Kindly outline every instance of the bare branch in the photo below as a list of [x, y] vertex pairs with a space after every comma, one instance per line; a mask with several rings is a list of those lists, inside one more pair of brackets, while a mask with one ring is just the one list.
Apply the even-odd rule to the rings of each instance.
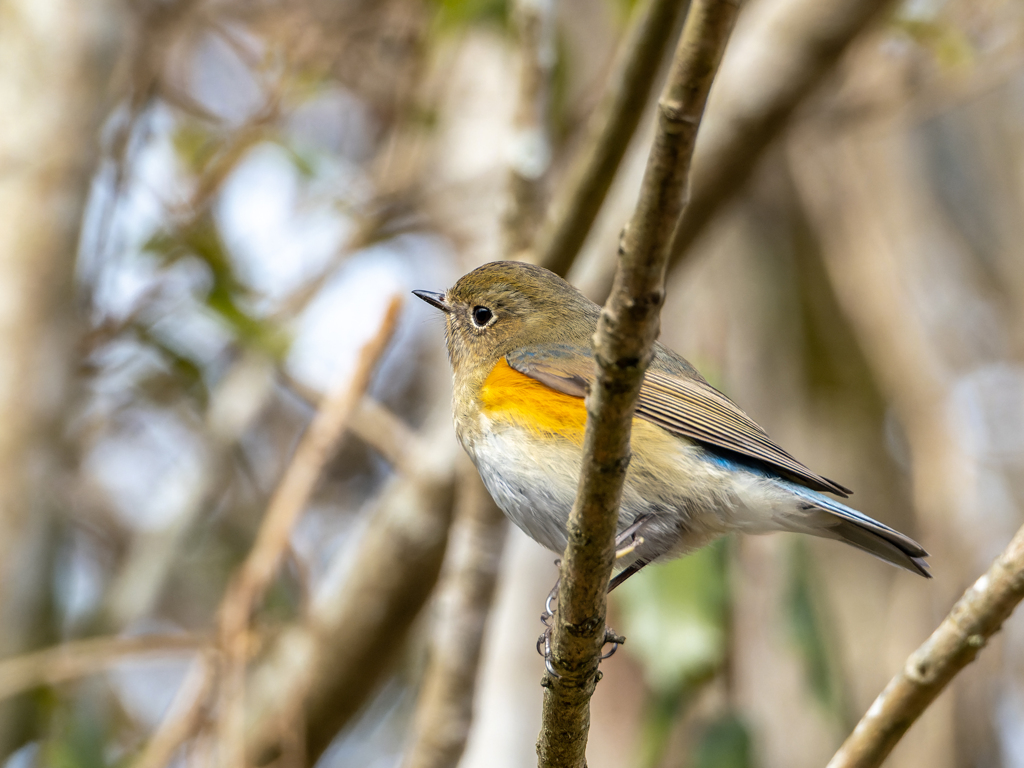
[[880, 765], [902, 736], [961, 669], [975, 659], [992, 635], [996, 633], [1024, 596], [1024, 527], [1021, 527], [1004, 551], [991, 566], [957, 602], [945, 620], [909, 658], [902, 671], [891, 680], [829, 763], [827, 768], [869, 768]]
[[738, 11], [738, 1], [700, 0], [692, 5], [659, 103], [658, 126], [642, 184], [639, 203], [620, 245], [620, 260], [611, 295], [602, 312], [594, 341], [599, 376], [587, 399], [588, 417], [580, 485], [568, 525], [569, 541], [562, 564], [558, 606], [553, 633], [552, 662], [560, 677], [545, 677], [543, 725], [537, 748], [541, 766], [584, 766], [589, 719], [589, 702], [598, 678], [599, 655], [605, 639], [606, 592], [614, 557], [614, 540], [623, 484], [629, 462], [629, 436], [636, 401], [658, 332], [670, 238], [681, 213], [695, 139], [710, 88]]
[[143, 764], [156, 768], [172, 756], [182, 740], [192, 735], [196, 712], [205, 704], [208, 692], [218, 683], [222, 711], [219, 716], [221, 759], [228, 765], [243, 765], [245, 752], [245, 669], [249, 654], [249, 624], [252, 611], [271, 582], [288, 547], [291, 530], [308, 503], [323, 468], [362, 398], [377, 363], [394, 331], [402, 300], [396, 296], [389, 305], [377, 335], [363, 347], [353, 379], [324, 400], [303, 437], [272, 498], [253, 547], [225, 594], [220, 607], [218, 632], [222, 655], [217, 670], [213, 664], [203, 665], [205, 679], [195, 686], [200, 693], [179, 717], [166, 717], [139, 759]]
[[310, 424], [270, 501], [254, 545], [229, 588], [220, 608], [219, 630], [225, 668], [221, 684], [222, 711], [219, 720], [224, 763], [229, 766], [244, 766], [245, 698], [245, 667], [249, 654], [249, 625], [251, 612], [270, 584], [289, 545], [291, 531], [308, 504], [323, 469], [343, 433], [352, 414], [361, 400], [378, 362], [394, 332], [402, 302], [396, 295], [389, 304], [378, 332], [361, 350], [355, 373], [350, 382], [327, 397]]
[[483, 644], [484, 629], [494, 593], [500, 562], [508, 527], [505, 517], [492, 500], [474, 468], [465, 460], [460, 479], [457, 515], [452, 534], [451, 555], [452, 570], [441, 591], [439, 619], [432, 646], [432, 657], [425, 676], [418, 706], [412, 744], [404, 768], [455, 768], [463, 754], [471, 725], [477, 673]]
[[132, 637], [104, 637], [65, 643], [52, 648], [4, 660], [0, 664], [0, 701], [7, 698], [43, 685], [55, 685], [104, 671], [127, 660], [135, 660], [140, 657], [195, 653], [209, 643], [209, 638], [190, 634], [148, 635]]
[[[464, 460], [459, 479], [457, 518], [451, 535], [452, 545], [446, 566], [448, 574], [439, 597], [439, 612], [432, 638], [431, 655], [417, 706], [413, 732], [404, 762], [405, 768], [455, 768], [463, 754], [470, 730], [482, 644], [509, 524], [488, 494], [475, 469]], [[508, 259], [533, 246], [544, 209], [545, 197], [544, 184], [550, 164], [549, 112], [551, 75], [555, 62], [554, 22], [555, 0], [518, 0], [514, 8], [521, 59], [518, 95], [514, 124], [514, 144], [509, 170], [507, 207], [504, 219], [504, 254]]]
[[711, 143], [698, 155], [694, 170], [694, 192], [673, 237], [669, 268], [673, 269], [681, 263], [695, 239], [717, 213], [747, 181], [767, 147], [781, 134], [799, 105], [835, 67], [844, 51], [882, 10], [890, 5], [890, 0], [845, 0], [830, 5], [824, 14], [819, 3], [798, 5], [777, 28], [778, 52], [784, 53], [782, 60], [772, 59], [770, 86], [751, 93], [754, 98], [736, 102], [735, 111], [725, 116]]
[[553, 215], [549, 217], [536, 240], [537, 263], [563, 276], [567, 275], [598, 214], [646, 106], [658, 71], [680, 17], [689, 4], [686, 0], [650, 0], [635, 16], [618, 56], [610, 83], [602, 100], [589, 122], [587, 135], [552, 207]]
[[409, 628], [436, 585], [447, 544], [454, 492], [450, 424], [445, 423], [443, 433], [426, 442], [419, 473], [399, 476], [385, 492], [369, 520], [354, 557], [339, 559], [326, 577], [324, 590], [314, 598], [308, 620], [280, 634], [250, 679], [251, 701], [247, 730], [247, 752], [263, 765], [280, 740], [280, 728], [294, 712], [301, 711], [305, 721], [308, 759], [315, 761], [370, 694], [401, 646]]
[[[669, 269], [674, 270], [686, 260], [692, 245], [725, 205], [742, 189], [766, 150], [787, 127], [798, 108], [833, 70], [849, 46], [891, 2], [887, 0], [845, 0], [824, 4], [811, 0], [797, 0], [786, 5], [767, 26], [756, 33], [766, 37], [765, 44], [757, 47], [762, 54], [745, 65], [741, 76], [725, 78], [719, 84], [722, 90], [715, 102], [724, 108], [713, 113], [713, 126], [709, 124], [693, 162], [691, 197], [672, 239]], [[590, 292], [599, 299], [608, 295], [611, 288], [612, 271], [608, 269]]]
[[519, 0], [513, 5], [521, 59], [518, 96], [513, 128], [513, 143], [510, 155], [509, 194], [504, 223], [505, 252], [508, 257], [533, 246], [534, 235], [542, 219], [546, 199], [544, 184], [551, 162], [551, 143], [549, 133], [550, 80], [557, 56], [554, 35], [554, 0]]
[[168, 764], [181, 745], [201, 728], [216, 679], [215, 668], [215, 655], [212, 651], [202, 655], [192, 668], [176, 694], [169, 709], [156, 733], [146, 744], [142, 752], [132, 764], [132, 768], [162, 768]]

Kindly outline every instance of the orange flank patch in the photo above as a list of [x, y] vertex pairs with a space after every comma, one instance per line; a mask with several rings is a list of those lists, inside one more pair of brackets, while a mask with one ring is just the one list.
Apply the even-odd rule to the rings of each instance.
[[587, 415], [584, 400], [557, 391], [511, 368], [503, 357], [498, 362], [483, 384], [480, 393], [482, 412], [491, 419], [512, 422], [538, 433], [549, 433], [558, 434], [582, 444]]

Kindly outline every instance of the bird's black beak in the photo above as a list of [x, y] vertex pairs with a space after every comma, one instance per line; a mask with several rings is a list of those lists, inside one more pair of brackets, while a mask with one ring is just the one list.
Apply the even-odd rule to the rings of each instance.
[[443, 293], [434, 292], [422, 290], [415, 290], [411, 292], [419, 298], [438, 309], [446, 313], [452, 313], [452, 307], [445, 301], [445, 297]]

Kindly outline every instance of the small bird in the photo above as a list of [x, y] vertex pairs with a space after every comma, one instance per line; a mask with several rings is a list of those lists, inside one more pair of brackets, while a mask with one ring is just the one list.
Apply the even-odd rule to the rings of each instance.
[[[531, 264], [503, 261], [486, 264], [465, 275], [444, 294], [419, 290], [412, 293], [445, 313], [447, 347], [453, 374], [453, 408], [456, 433], [498, 506], [526, 535], [559, 554], [567, 544], [567, 523], [577, 490], [586, 420], [585, 399], [597, 374], [591, 344], [601, 308], [556, 274]], [[699, 374], [684, 358], [658, 342], [643, 383], [632, 426], [631, 453], [619, 514], [617, 547], [625, 542], [611, 590], [649, 563], [681, 556], [733, 531], [748, 533], [792, 531], [839, 540], [907, 570], [929, 578], [927, 553], [917, 542], [824, 494], [848, 497], [850, 490], [811, 471], [772, 441], [765, 431]]]

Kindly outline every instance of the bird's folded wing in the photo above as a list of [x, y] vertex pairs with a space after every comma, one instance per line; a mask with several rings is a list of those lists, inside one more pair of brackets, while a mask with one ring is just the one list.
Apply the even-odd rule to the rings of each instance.
[[[640, 394], [636, 415], [669, 431], [710, 447], [751, 459], [783, 477], [812, 489], [848, 496], [848, 489], [811, 471], [771, 440], [767, 433], [724, 395], [700, 378], [672, 374], [656, 363], [648, 369]], [[591, 351], [583, 347], [565, 344], [551, 344], [523, 348], [507, 355], [506, 360], [510, 367], [556, 390], [572, 396], [585, 398], [596, 375]]]

